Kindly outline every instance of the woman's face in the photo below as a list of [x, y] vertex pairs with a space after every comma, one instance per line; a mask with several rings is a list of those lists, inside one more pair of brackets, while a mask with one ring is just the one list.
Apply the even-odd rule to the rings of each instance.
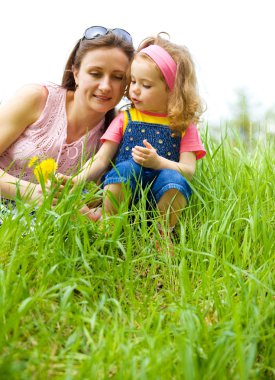
[[87, 52], [83, 58], [79, 69], [74, 69], [74, 75], [76, 83], [78, 86], [77, 93], [82, 103], [94, 111], [101, 113], [105, 113], [116, 106], [119, 102], [124, 94], [126, 83], [126, 74], [129, 64], [129, 60], [125, 53], [120, 48], [101, 48]]

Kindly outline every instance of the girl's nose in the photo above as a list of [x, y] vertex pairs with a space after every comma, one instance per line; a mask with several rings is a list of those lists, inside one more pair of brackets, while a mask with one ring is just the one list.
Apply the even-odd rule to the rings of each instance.
[[133, 83], [132, 90], [135, 94], [138, 94], [140, 92], [139, 87], [136, 83], [134, 85]]

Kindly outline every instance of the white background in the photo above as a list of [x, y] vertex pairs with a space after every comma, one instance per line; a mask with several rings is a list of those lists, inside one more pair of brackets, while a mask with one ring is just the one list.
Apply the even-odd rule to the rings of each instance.
[[207, 104], [208, 109], [203, 118], [210, 123], [219, 123], [230, 118], [231, 109], [230, 105], [234, 102], [236, 89], [241, 88], [246, 90], [254, 107], [253, 111], [259, 115], [263, 114], [265, 110], [275, 105], [274, 89], [275, 85], [275, 42], [274, 0], [153, 0], [136, 0], [132, 1], [114, 0], [42, 0], [10, 0], [1, 4], [0, 23], [0, 101], [5, 101], [21, 86], [27, 83], [49, 81], [60, 83], [65, 63], [71, 50], [86, 28], [93, 25], [101, 25], [112, 28], [120, 27], [132, 33], [135, 47], [146, 37], [165, 31], [169, 33], [171, 41], [187, 46], [193, 56], [197, 70], [201, 95]]

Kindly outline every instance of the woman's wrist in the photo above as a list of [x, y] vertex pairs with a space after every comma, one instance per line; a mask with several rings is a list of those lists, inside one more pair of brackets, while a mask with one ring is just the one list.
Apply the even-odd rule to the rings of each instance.
[[35, 191], [37, 185], [33, 183], [26, 181], [23, 180], [19, 182], [19, 187], [20, 195], [25, 201], [29, 201], [32, 200], [33, 195]]
[[[15, 199], [18, 194], [21, 198], [25, 199], [27, 191], [28, 192], [30, 192], [30, 183], [24, 180], [20, 180], [14, 177], [10, 176], [9, 177], [9, 178], [4, 181], [2, 181], [1, 186], [1, 195], [6, 198], [9, 199]], [[26, 190], [29, 189], [29, 191]]]

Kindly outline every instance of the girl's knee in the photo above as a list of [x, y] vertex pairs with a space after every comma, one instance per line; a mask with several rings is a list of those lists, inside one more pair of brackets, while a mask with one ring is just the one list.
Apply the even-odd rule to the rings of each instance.
[[113, 194], [119, 194], [121, 193], [122, 183], [110, 183], [112, 184], [107, 184], [104, 188], [104, 192], [107, 194], [109, 192]]
[[163, 202], [167, 203], [167, 204], [175, 202], [185, 207], [187, 203], [187, 201], [184, 195], [179, 189], [175, 188], [170, 188], [165, 191], [160, 198], [158, 203]]
[[124, 200], [123, 195], [122, 188], [122, 184], [120, 183], [111, 183], [113, 184], [109, 184], [104, 187], [104, 193], [103, 206], [105, 213], [110, 215], [113, 214], [117, 213], [119, 208], [119, 204]]
[[192, 193], [191, 187], [185, 178], [182, 174], [174, 170], [166, 169], [162, 170], [153, 186], [152, 190], [155, 197], [158, 202], [164, 195], [166, 199], [172, 197], [172, 198], [176, 196], [178, 200], [184, 203], [183, 200], [188, 202]]
[[181, 183], [186, 181], [186, 180], [182, 174], [175, 170], [167, 169], [163, 169], [159, 175], [159, 178], [162, 182], [167, 183], [165, 182], [172, 183], [181, 184]]

